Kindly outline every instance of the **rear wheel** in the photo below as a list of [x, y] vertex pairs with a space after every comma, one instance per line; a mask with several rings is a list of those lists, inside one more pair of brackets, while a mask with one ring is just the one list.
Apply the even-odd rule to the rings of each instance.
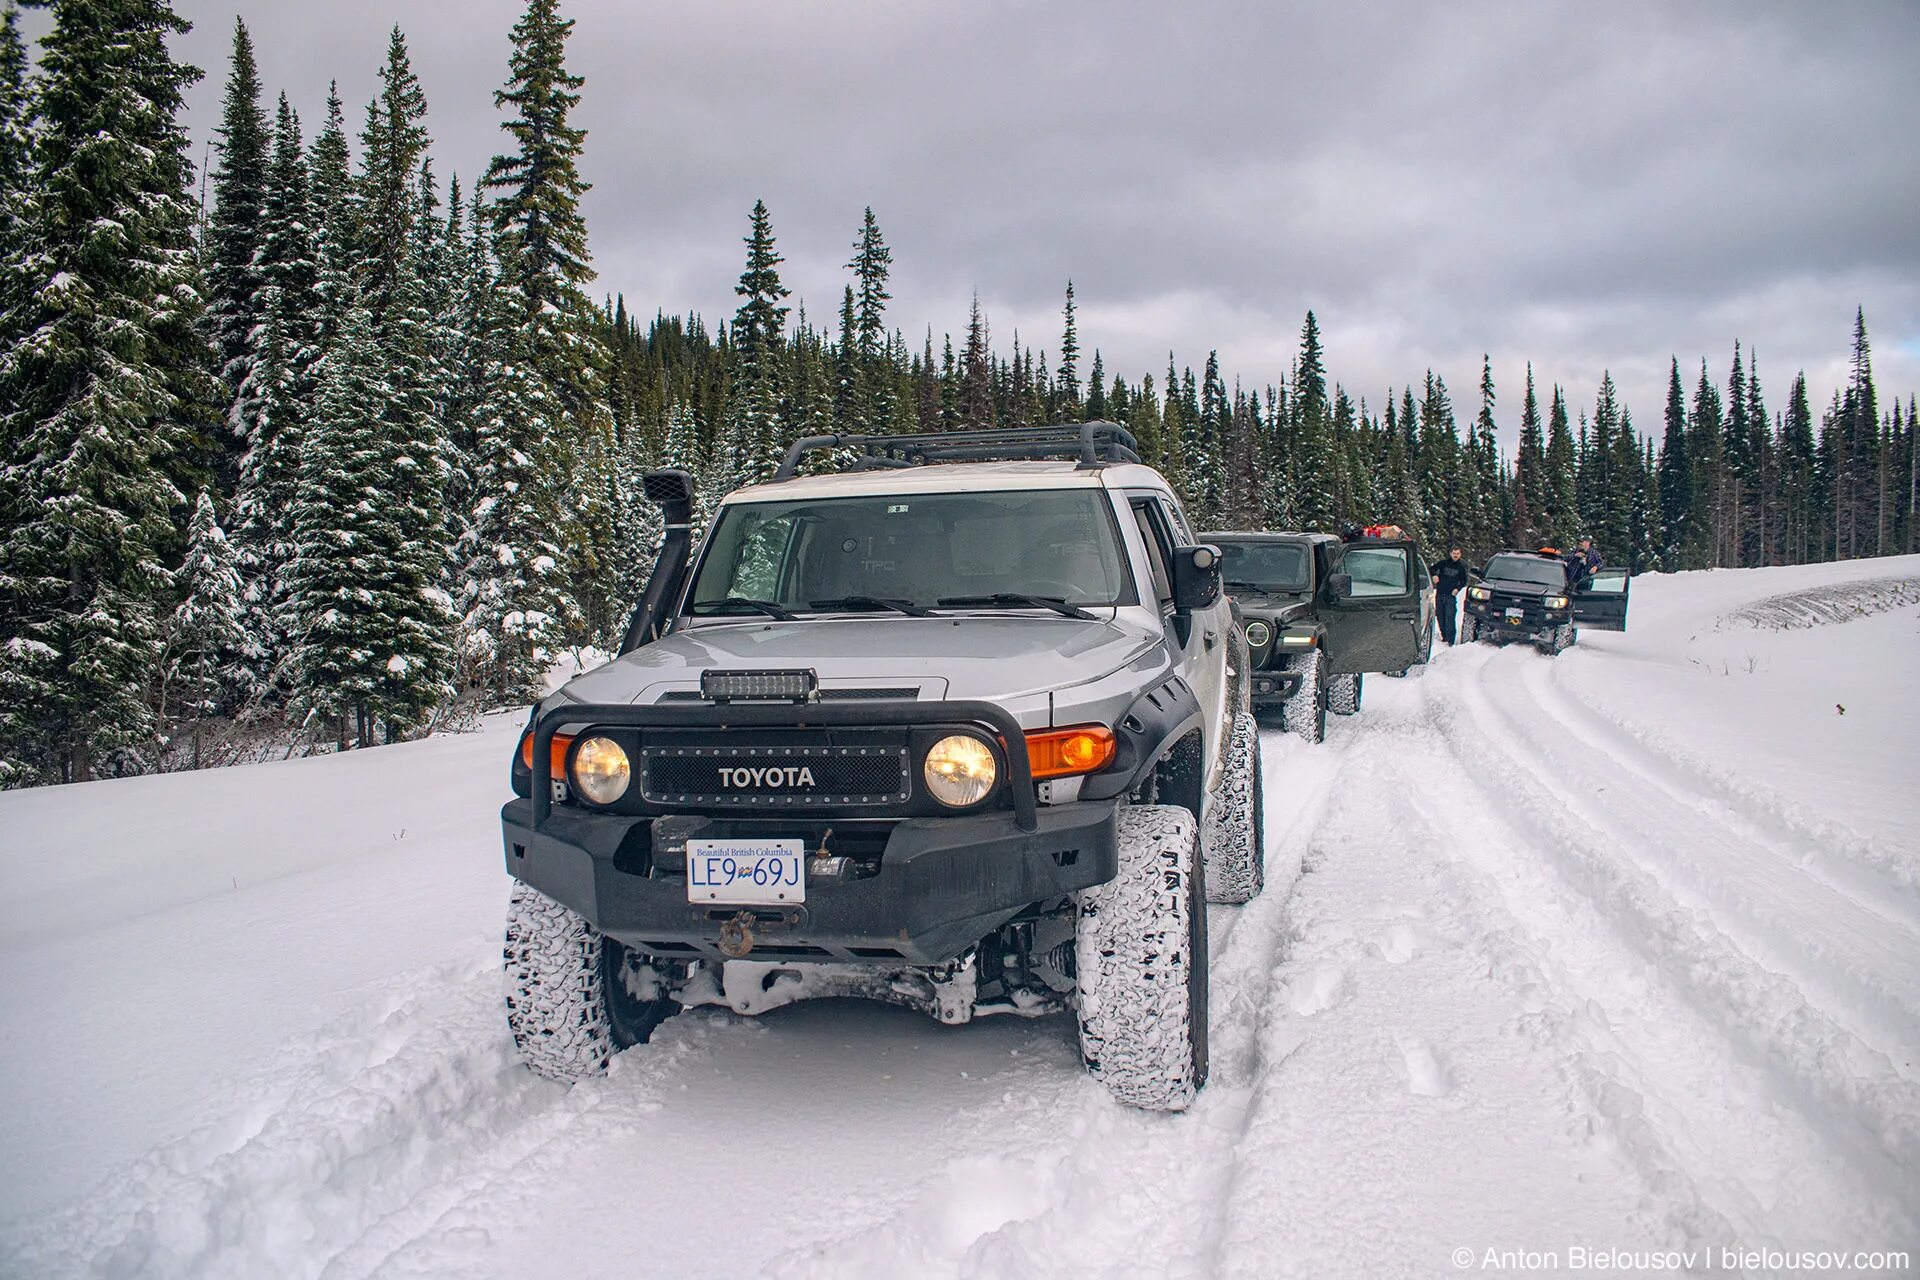
[[1324, 740], [1327, 705], [1327, 679], [1325, 654], [1316, 648], [1312, 652], [1295, 658], [1294, 662], [1302, 673], [1300, 684], [1285, 705], [1285, 728], [1310, 743], [1319, 743]]
[[1079, 895], [1076, 931], [1077, 1006], [1083, 1058], [1090, 1073], [1123, 1103], [1148, 1110], [1181, 1111], [1190, 1105], [1207, 1078], [1207, 967], [1204, 868], [1197, 823], [1190, 811], [1173, 805], [1128, 805], [1118, 813], [1119, 866], [1114, 879]]
[[1205, 868], [1209, 902], [1243, 904], [1260, 894], [1264, 886], [1264, 804], [1257, 728], [1251, 714], [1242, 712], [1232, 724], [1222, 785], [1210, 798], [1204, 828]]
[[658, 989], [658, 981], [640, 956], [594, 929], [581, 915], [517, 881], [511, 895], [504, 951], [508, 1024], [524, 1063], [539, 1075], [569, 1082], [605, 1073], [615, 1053], [644, 1041], [680, 1006]]
[[1330, 682], [1328, 699], [1329, 709], [1333, 714], [1346, 716], [1356, 714], [1361, 706], [1364, 679], [1360, 673], [1333, 676]]

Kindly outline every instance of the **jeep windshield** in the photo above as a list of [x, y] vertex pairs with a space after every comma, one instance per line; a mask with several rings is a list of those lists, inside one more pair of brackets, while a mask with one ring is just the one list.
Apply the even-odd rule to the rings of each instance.
[[1304, 593], [1309, 587], [1309, 547], [1301, 543], [1260, 542], [1221, 542], [1224, 577], [1229, 588], [1249, 589], [1273, 593]]
[[1089, 487], [1060, 490], [1014, 490], [985, 493], [917, 493], [732, 504], [722, 507], [688, 595], [687, 614], [738, 620], [784, 613], [917, 612], [950, 601], [954, 607], [1011, 609], [1054, 608], [1046, 600], [1076, 606], [1132, 604], [1135, 598], [1114, 518], [1103, 492]]
[[1563, 588], [1566, 584], [1565, 566], [1560, 562], [1527, 556], [1496, 555], [1488, 563], [1482, 578], [1489, 582], [1501, 581], [1526, 584], [1549, 588]]

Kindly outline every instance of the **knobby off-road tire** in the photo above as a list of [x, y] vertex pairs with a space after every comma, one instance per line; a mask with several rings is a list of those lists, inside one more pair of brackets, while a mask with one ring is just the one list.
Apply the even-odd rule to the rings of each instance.
[[1082, 1055], [1089, 1071], [1121, 1102], [1147, 1110], [1182, 1111], [1190, 1105], [1207, 1078], [1207, 949], [1204, 873], [1197, 822], [1188, 810], [1175, 806], [1129, 805], [1118, 812], [1119, 865], [1115, 879], [1079, 895], [1076, 931], [1077, 1005]]
[[1479, 632], [1479, 619], [1471, 615], [1463, 615], [1460, 621], [1457, 633], [1458, 642], [1462, 644], [1474, 643], [1478, 640]]
[[1356, 714], [1361, 708], [1363, 685], [1363, 675], [1356, 673], [1333, 676], [1329, 685], [1328, 706], [1333, 714], [1345, 716]]
[[508, 1024], [524, 1063], [540, 1076], [567, 1082], [604, 1074], [616, 1052], [647, 1040], [659, 1023], [679, 1008], [670, 998], [642, 1000], [629, 993], [624, 978], [629, 952], [617, 942], [602, 935], [580, 915], [517, 881], [511, 895], [504, 951]]
[[1317, 648], [1310, 653], [1293, 659], [1303, 673], [1300, 685], [1284, 704], [1284, 728], [1312, 744], [1324, 741], [1327, 706], [1327, 676], [1325, 655]]
[[1235, 717], [1230, 731], [1224, 775], [1220, 788], [1210, 796], [1203, 831], [1208, 902], [1242, 904], [1259, 895], [1264, 886], [1264, 801], [1257, 726], [1251, 713], [1243, 712]]

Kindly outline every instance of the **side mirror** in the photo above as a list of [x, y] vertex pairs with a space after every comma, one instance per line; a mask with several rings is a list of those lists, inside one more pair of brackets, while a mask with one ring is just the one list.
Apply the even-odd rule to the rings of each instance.
[[1346, 573], [1336, 573], [1329, 576], [1327, 580], [1328, 590], [1333, 599], [1347, 599], [1352, 597], [1353, 591], [1351, 575]]
[[1176, 548], [1172, 562], [1174, 603], [1177, 611], [1183, 612], [1210, 607], [1219, 600], [1223, 592], [1223, 560], [1218, 547], [1204, 544]]

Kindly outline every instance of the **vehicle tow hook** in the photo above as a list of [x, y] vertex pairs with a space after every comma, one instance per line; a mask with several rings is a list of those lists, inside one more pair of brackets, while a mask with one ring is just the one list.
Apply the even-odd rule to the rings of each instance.
[[751, 929], [754, 918], [751, 913], [743, 911], [722, 923], [718, 945], [723, 954], [733, 959], [744, 959], [752, 950], [755, 942]]

